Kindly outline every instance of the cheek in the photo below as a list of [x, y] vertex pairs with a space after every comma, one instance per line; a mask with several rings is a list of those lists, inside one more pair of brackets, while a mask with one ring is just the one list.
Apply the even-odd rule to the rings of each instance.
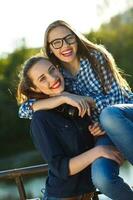
[[62, 87], [64, 91], [64, 89], [65, 85], [64, 87], [65, 83], [64, 80], [61, 76]]
[[74, 45], [73, 47], [75, 51], [76, 53], [78, 49], [78, 44], [77, 43], [75, 44]]
[[52, 51], [55, 56], [58, 57], [59, 57], [60, 51], [57, 49], [58, 50], [54, 49]]
[[41, 83], [42, 84], [38, 84], [38, 89], [41, 90], [39, 91], [44, 93], [47, 92], [48, 88], [48, 87], [46, 83], [45, 84]]

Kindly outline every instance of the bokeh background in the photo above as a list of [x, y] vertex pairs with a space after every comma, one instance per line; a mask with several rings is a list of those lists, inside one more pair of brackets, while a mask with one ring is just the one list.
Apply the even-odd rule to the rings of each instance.
[[[0, 53], [0, 171], [10, 169], [44, 163], [41, 157], [35, 148], [30, 137], [30, 120], [23, 119], [19, 119], [18, 114], [18, 106], [16, 100], [16, 89], [18, 81], [18, 72], [25, 59], [39, 52], [43, 45], [43, 35], [48, 24], [58, 19], [65, 20], [70, 23], [79, 31], [83, 33], [90, 40], [96, 43], [104, 45], [113, 55], [119, 68], [120, 68], [125, 72], [125, 76], [133, 90], [133, 0], [92, 0], [94, 1], [84, 0], [80, 1], [74, 0], [69, 0], [65, 1], [61, 0], [50, 0], [46, 1], [42, 0], [1, 0], [0, 3]], [[29, 179], [25, 181], [26, 190], [29, 198], [35, 196], [41, 197], [42, 195], [40, 191], [44, 184], [44, 178], [42, 175], [41, 177]], [[0, 181], [0, 200], [15, 200], [19, 199], [17, 191], [13, 182]], [[127, 162], [122, 169], [123, 176], [133, 185], [133, 181], [131, 181], [131, 177], [133, 177], [133, 171]], [[101, 199], [108, 199], [103, 196]]]

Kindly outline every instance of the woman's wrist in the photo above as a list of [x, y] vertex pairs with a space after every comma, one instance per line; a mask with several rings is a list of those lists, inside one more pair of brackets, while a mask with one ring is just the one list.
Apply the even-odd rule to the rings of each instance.
[[94, 152], [94, 160], [95, 160], [103, 156], [103, 152], [101, 146], [97, 146], [93, 148]]
[[68, 100], [70, 99], [68, 96], [69, 93], [65, 92], [63, 92], [60, 96], [60, 98], [61, 104], [65, 104], [64, 103], [68, 104]]

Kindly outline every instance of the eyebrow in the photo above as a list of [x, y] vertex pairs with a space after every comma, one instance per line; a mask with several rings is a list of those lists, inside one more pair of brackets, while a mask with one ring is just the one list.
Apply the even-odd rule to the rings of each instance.
[[[44, 76], [46, 75], [44, 74], [42, 74], [36, 79], [39, 80]], [[48, 69], [48, 73], [54, 65], [52, 63]]]
[[36, 79], [39, 80], [45, 75], [43, 74], [41, 75]]
[[48, 73], [50, 71], [52, 67], [56, 67], [52, 64], [51, 64], [48, 70]]

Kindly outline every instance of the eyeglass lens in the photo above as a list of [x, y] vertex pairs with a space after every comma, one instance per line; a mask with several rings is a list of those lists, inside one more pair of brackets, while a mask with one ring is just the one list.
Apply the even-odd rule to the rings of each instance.
[[56, 39], [50, 42], [51, 45], [56, 49], [60, 48], [63, 46], [63, 42], [64, 40], [67, 44], [71, 45], [69, 44], [74, 44], [76, 42], [76, 38], [74, 34], [70, 34], [68, 35], [63, 38]]

